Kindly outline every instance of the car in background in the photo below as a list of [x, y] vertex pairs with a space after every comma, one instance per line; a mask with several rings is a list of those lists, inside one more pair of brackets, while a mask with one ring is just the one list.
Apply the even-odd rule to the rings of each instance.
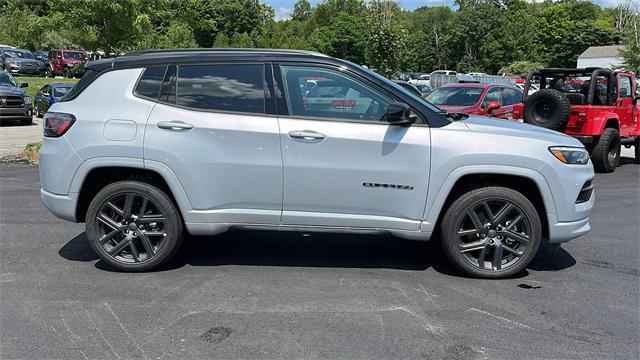
[[486, 115], [494, 117], [507, 119], [520, 118], [521, 114], [514, 114], [514, 105], [521, 103], [523, 98], [523, 92], [515, 86], [498, 84], [462, 83], [448, 84], [438, 88], [428, 95], [425, 99], [436, 106], [449, 112], [479, 115]]
[[0, 122], [3, 122], [7, 120], [15, 120], [20, 121], [21, 125], [30, 125], [32, 122], [32, 101], [31, 97], [27, 95], [23, 88], [28, 87], [28, 83], [22, 83], [18, 84], [8, 72], [0, 70]]
[[47, 63], [49, 60], [49, 53], [48, 51], [40, 50], [33, 52], [33, 53], [36, 59], [45, 63]]
[[43, 86], [36, 94], [33, 102], [34, 112], [36, 116], [40, 118], [46, 113], [50, 106], [59, 101], [68, 93], [70, 92], [74, 85], [66, 83], [55, 83]]
[[466, 75], [473, 76], [488, 76], [488, 74], [479, 72], [471, 72]]
[[[312, 78], [316, 85], [307, 91], [303, 98], [303, 103], [304, 109], [310, 113], [319, 112], [329, 112], [352, 113], [359, 114], [366, 113], [370, 110], [373, 111], [376, 109], [371, 109], [372, 103], [371, 99], [365, 96], [362, 96], [360, 92], [354, 89], [347, 83], [342, 83], [338, 81], [329, 79], [318, 80]], [[305, 83], [309, 82], [310, 78], [303, 78]]]
[[415, 84], [415, 85], [421, 93], [423, 98], [430, 94], [433, 90], [433, 89], [430, 84]]
[[431, 76], [436, 75], [457, 75], [457, 73], [456, 71], [446, 70], [437, 70], [435, 71], [434, 71], [430, 74]]
[[28, 74], [32, 75], [44, 73], [45, 67], [44, 63], [35, 59], [35, 56], [29, 50], [23, 49], [16, 49], [2, 48], [0, 51], [0, 67], [5, 70], [13, 74]]
[[[539, 86], [535, 84], [531, 84], [528, 91], [528, 95], [530, 95], [534, 93], [539, 90]], [[526, 90], [525, 89], [525, 84], [523, 83], [517, 83], [516, 86], [517, 87], [522, 91]]]
[[393, 80], [395, 83], [399, 85], [405, 89], [409, 92], [417, 96], [421, 96], [423, 95], [419, 88], [413, 84], [406, 81], [400, 80]]
[[57, 49], [52, 49], [49, 53], [49, 61], [46, 70], [46, 76], [49, 77], [59, 76], [61, 75], [68, 78], [76, 76], [81, 76], [82, 74], [73, 69], [77, 65], [86, 63], [87, 56], [86, 52], [81, 50]]

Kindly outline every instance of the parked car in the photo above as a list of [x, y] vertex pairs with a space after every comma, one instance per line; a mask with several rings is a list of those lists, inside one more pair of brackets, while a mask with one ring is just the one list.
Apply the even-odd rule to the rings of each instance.
[[394, 80], [394, 82], [413, 94], [420, 97], [424, 94], [418, 89], [418, 87], [411, 83], [405, 81], [399, 80]]
[[31, 97], [27, 95], [23, 88], [28, 87], [28, 83], [20, 83], [19, 85], [7, 71], [0, 70], [0, 123], [9, 120], [14, 121], [18, 121], [23, 125], [30, 125], [32, 122], [32, 101]]
[[70, 92], [73, 87], [73, 84], [63, 83], [53, 83], [55, 84], [44, 85], [36, 94], [34, 100], [34, 112], [36, 116], [40, 118], [46, 113], [50, 106], [56, 102], [61, 100], [64, 96]]
[[417, 84], [414, 86], [416, 86], [422, 95], [422, 97], [426, 97], [428, 95], [433, 91], [432, 87], [428, 84]]
[[[532, 84], [534, 83], [530, 84], [528, 91], [529, 96], [539, 90], [539, 88], [537, 84]], [[517, 83], [516, 85], [520, 90], [524, 92], [525, 86], [524, 82], [523, 84]]]
[[[640, 164], [640, 106], [636, 92], [638, 87], [633, 74], [626, 72], [617, 72], [604, 68], [571, 68], [563, 69], [554, 68], [531, 72], [525, 85], [525, 95], [530, 87], [532, 78], [540, 78], [540, 90], [533, 94], [524, 96], [522, 103], [518, 105], [518, 114], [522, 114], [524, 122], [566, 133], [582, 141], [590, 152], [595, 169], [601, 172], [613, 172], [618, 165], [622, 146], [635, 147], [635, 161]], [[573, 85], [567, 85], [577, 83], [576, 79], [580, 80], [580, 92], [575, 91]]]
[[39, 50], [41, 51], [36, 51], [33, 53], [36, 59], [46, 64], [49, 60], [49, 52], [47, 51]]
[[459, 112], [467, 114], [484, 115], [488, 115], [499, 118], [509, 119], [521, 117], [519, 114], [514, 114], [514, 105], [521, 103], [523, 96], [522, 91], [515, 86], [494, 84], [466, 83], [451, 83], [436, 89], [426, 97], [426, 100], [441, 108], [451, 112]]
[[[256, 229], [388, 233], [408, 239], [427, 240], [438, 231], [447, 257], [463, 272], [476, 277], [499, 278], [519, 273], [537, 253], [543, 238], [556, 245], [589, 232], [589, 216], [594, 203], [593, 170], [586, 150], [578, 140], [550, 130], [525, 124], [445, 112], [384, 77], [352, 63], [311, 52], [288, 50], [244, 49], [142, 50], [118, 58], [89, 63], [84, 77], [66, 97], [52, 105], [44, 117], [44, 137], [40, 155], [41, 196], [45, 206], [59, 218], [86, 223], [86, 237], [98, 256], [111, 266], [124, 271], [146, 271], [157, 267], [175, 254], [185, 234], [214, 235], [233, 229]], [[331, 87], [341, 87], [339, 94], [351, 92], [369, 106], [346, 106], [338, 112], [333, 105], [308, 106], [309, 94], [302, 91], [308, 79], [318, 79], [319, 94]], [[326, 92], [329, 99], [337, 98], [334, 89]]]
[[0, 67], [5, 70], [13, 74], [31, 74], [31, 75], [44, 73], [45, 67], [44, 63], [35, 59], [34, 55], [30, 51], [23, 49], [17, 49], [1, 48], [0, 51]]
[[488, 74], [480, 72], [471, 72], [466, 75], [473, 76], [488, 76]]
[[68, 78], [76, 76], [81, 76], [82, 74], [74, 70], [74, 66], [86, 63], [86, 52], [79, 50], [57, 49], [49, 51], [49, 63], [46, 69], [46, 76], [49, 77], [59, 76], [61, 75]]
[[430, 75], [457, 75], [457, 73], [456, 71], [446, 70], [435, 70], [437, 71], [433, 71]]

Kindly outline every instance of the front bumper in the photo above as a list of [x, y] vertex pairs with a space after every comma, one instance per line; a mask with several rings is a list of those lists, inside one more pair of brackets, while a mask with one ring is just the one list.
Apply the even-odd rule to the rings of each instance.
[[18, 120], [31, 119], [33, 115], [31, 105], [28, 105], [28, 107], [18, 108], [4, 108], [0, 107], [0, 120]]
[[553, 244], [566, 242], [583, 235], [589, 232], [591, 228], [589, 222], [590, 218], [587, 218], [576, 221], [566, 222], [558, 222], [556, 217], [553, 215], [547, 215], [549, 226], [549, 243]]
[[6, 68], [10, 73], [14, 75], [23, 74], [31, 75], [42, 74], [45, 72], [46, 67], [35, 67], [37, 66], [29, 67], [25, 67], [21, 66], [19, 67], [11, 66], [7, 66]]

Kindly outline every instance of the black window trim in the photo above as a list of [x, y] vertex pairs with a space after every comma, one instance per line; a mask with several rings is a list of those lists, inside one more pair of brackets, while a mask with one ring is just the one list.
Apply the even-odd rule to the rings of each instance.
[[[143, 99], [154, 102], [158, 102], [162, 92], [163, 88], [164, 80], [166, 76], [170, 66], [168, 63], [163, 65], [155, 65], [143, 67], [141, 72], [139, 75], [133, 88], [133, 94], [135, 97]], [[159, 89], [158, 88], [158, 93], [155, 98], [139, 94], [137, 90], [141, 80], [143, 76], [147, 69], [152, 68], [158, 68], [163, 66], [165, 69], [162, 82]]]
[[367, 124], [379, 126], [393, 126], [385, 121], [356, 120], [345, 118], [333, 118], [306, 116], [292, 115], [288, 113], [289, 107], [283, 80], [281, 66], [302, 67], [316, 67], [325, 68], [336, 71], [340, 73], [344, 73], [363, 82], [375, 90], [380, 92], [394, 101], [398, 101], [409, 105], [414, 113], [418, 116], [418, 120], [410, 126], [429, 127], [425, 114], [408, 104], [386, 89], [363, 76], [345, 67], [331, 64], [306, 62], [279, 61], [274, 63], [274, 72], [277, 86], [283, 98], [284, 106], [281, 103], [278, 107], [279, 117], [298, 120], [323, 121], [346, 123]]
[[[223, 65], [262, 65], [263, 67], [264, 105], [262, 113], [252, 112], [236, 111], [213, 109], [204, 109], [191, 107], [168, 102], [161, 100], [160, 98], [164, 91], [164, 85], [161, 91], [157, 103], [177, 108], [198, 112], [211, 113], [232, 114], [258, 116], [269, 116], [274, 117], [278, 114], [271, 114], [267, 113], [267, 104], [268, 80], [265, 78], [267, 73], [267, 66], [271, 66], [268, 62], [258, 61], [235, 62], [231, 63], [226, 61], [209, 61], [205, 62], [182, 62], [169, 64], [170, 67], [172, 65], [176, 66], [176, 72], [173, 80], [170, 85], [171, 86], [177, 87], [177, 83], [175, 80], [179, 75], [179, 66], [190, 66]], [[275, 101], [272, 96], [270, 101]], [[275, 110], [275, 105], [272, 106]], [[177, 88], [176, 90], [176, 97], [177, 95]]]

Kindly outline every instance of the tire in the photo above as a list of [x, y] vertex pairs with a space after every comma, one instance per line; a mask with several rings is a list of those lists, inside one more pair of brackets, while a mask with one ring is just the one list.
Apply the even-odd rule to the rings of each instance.
[[609, 173], [614, 171], [618, 165], [620, 159], [621, 147], [621, 142], [618, 130], [614, 128], [606, 128], [591, 152], [591, 158], [596, 172]]
[[72, 76], [70, 69], [67, 67], [66, 66], [63, 70], [63, 77], [66, 78], [71, 78]]
[[[527, 198], [517, 191], [502, 187], [485, 187], [470, 191], [454, 201], [445, 214], [442, 221], [442, 246], [448, 258], [459, 270], [472, 277], [493, 279], [510, 277], [522, 271], [536, 255], [541, 242], [541, 221], [535, 208]], [[472, 220], [471, 211], [475, 213], [476, 222]], [[486, 259], [490, 259], [488, 265]], [[480, 261], [482, 255], [484, 260]], [[497, 252], [498, 257], [494, 258]]]
[[527, 123], [562, 132], [565, 128], [568, 122], [571, 111], [571, 105], [566, 95], [558, 90], [550, 89], [542, 89], [528, 96], [524, 109], [524, 122]]
[[[149, 271], [156, 268], [171, 258], [178, 251], [183, 239], [183, 224], [179, 213], [170, 197], [163, 191], [154, 185], [136, 181], [120, 181], [111, 184], [99, 191], [90, 203], [86, 217], [86, 232], [89, 243], [99, 257], [112, 267], [120, 271], [133, 272]], [[106, 234], [110, 238], [106, 241], [101, 240]]]
[[35, 104], [34, 102], [34, 111], [37, 118], [42, 118], [43, 116], [40, 112], [39, 107], [36, 102]]
[[636, 164], [640, 164], [640, 135], [636, 136], [636, 139], [634, 143], [635, 161]]
[[45, 77], [48, 78], [52, 78], [54, 77], [53, 68], [52, 70], [51, 66], [47, 66], [45, 72]]

